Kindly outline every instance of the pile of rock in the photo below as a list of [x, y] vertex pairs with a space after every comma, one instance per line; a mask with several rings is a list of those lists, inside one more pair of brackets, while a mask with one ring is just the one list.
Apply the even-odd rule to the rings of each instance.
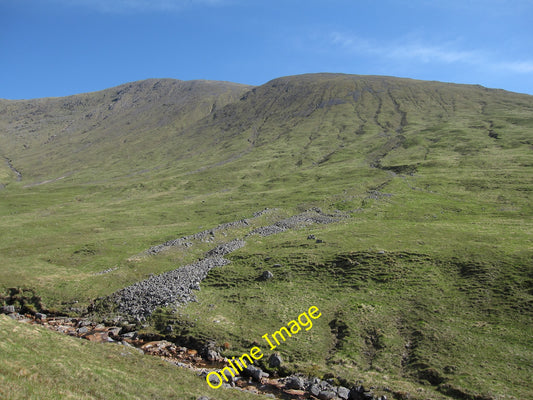
[[331, 215], [323, 213], [318, 207], [282, 220], [278, 221], [272, 225], [260, 227], [249, 233], [249, 235], [256, 234], [262, 236], [268, 236], [286, 231], [292, 229], [298, 228], [314, 224], [327, 224], [337, 222], [339, 222], [343, 216], [341, 215]]
[[[306, 398], [322, 400], [387, 400], [387, 395], [377, 396], [360, 385], [349, 388], [344, 386], [340, 386], [334, 385], [332, 381], [315, 378], [311, 378], [301, 375], [293, 375], [283, 378], [269, 378], [269, 374], [265, 372], [259, 367], [252, 365], [248, 365], [240, 374], [235, 376], [228, 372], [224, 372], [226, 378], [221, 387], [230, 388], [242, 389], [258, 393], [276, 393], [278, 398], [293, 398], [302, 399]], [[199, 375], [205, 378], [208, 374], [209, 370], [204, 370]], [[214, 386], [219, 384], [219, 378], [215, 377], [213, 382]]]
[[143, 320], [159, 307], [165, 307], [171, 305], [196, 301], [192, 290], [199, 290], [201, 281], [206, 277], [210, 269], [226, 265], [231, 262], [219, 256], [205, 258], [197, 262], [160, 275], [153, 276], [149, 278], [122, 289], [109, 296], [107, 300], [116, 304], [119, 312], [139, 321]]
[[[200, 290], [200, 283], [212, 268], [227, 265], [230, 261], [222, 257], [246, 245], [243, 239], [234, 239], [234, 240], [221, 244], [206, 253], [205, 258], [197, 262], [160, 275], [154, 276], [124, 288], [116, 292], [104, 299], [104, 303], [114, 304], [119, 313], [137, 321], [143, 321], [158, 308], [191, 302], [196, 300], [192, 290]], [[340, 221], [345, 216], [339, 213], [333, 215], [325, 214], [318, 207], [276, 222], [272, 225], [261, 227], [251, 231], [248, 235], [258, 234], [262, 236], [267, 236], [288, 230], [313, 224], [327, 224]], [[192, 245], [191, 240], [213, 241], [216, 232], [249, 225], [250, 220], [243, 219], [238, 221], [220, 225], [215, 228], [163, 243], [147, 250], [147, 254], [156, 254], [173, 246], [187, 246]], [[267, 272], [260, 279], [267, 280], [272, 278], [272, 274]], [[263, 213], [255, 213], [254, 218], [259, 217]]]
[[230, 253], [245, 246], [245, 241], [240, 239], [236, 239], [229, 242], [220, 245], [211, 250], [206, 253], [206, 257], [221, 257]]
[[148, 255], [153, 255], [166, 250], [172, 247], [189, 247], [193, 245], [192, 241], [210, 242], [214, 240], [216, 232], [223, 231], [233, 228], [248, 226], [250, 221], [247, 219], [242, 219], [237, 221], [221, 224], [214, 228], [206, 230], [190, 235], [171, 240], [161, 244], [154, 246], [145, 251]]
[[196, 364], [201, 364], [203, 360], [196, 350], [177, 345], [171, 342], [164, 340], [159, 340], [145, 343], [139, 348], [146, 354], [157, 356], [172, 362], [173, 363], [180, 366], [184, 366], [184, 362]]
[[285, 389], [290, 390], [290, 393], [294, 395], [310, 395], [317, 399], [324, 400], [387, 400], [387, 396], [375, 396], [371, 391], [367, 391], [363, 386], [356, 386], [349, 389], [349, 388], [342, 386], [337, 386], [328, 381], [321, 380], [317, 378], [309, 378], [299, 375], [292, 375], [288, 377], [280, 379], [279, 382], [283, 384]]
[[102, 343], [115, 343], [127, 345], [131, 345], [137, 338], [137, 332], [131, 332], [123, 327], [115, 326], [107, 326], [100, 323], [96, 323], [85, 318], [55, 317], [50, 317], [43, 313], [27, 314], [21, 314], [16, 311], [15, 307], [7, 305], [0, 308], [0, 312], [8, 314], [12, 318], [21, 322], [37, 324], [52, 330], [72, 336], [82, 338], [93, 342]]
[[[225, 377], [222, 386], [226, 388], [237, 387], [245, 388], [247, 384], [253, 382], [261, 384], [264, 383], [263, 379], [269, 378], [270, 375], [259, 367], [249, 364], [238, 374], [234, 374], [227, 369], [222, 369], [217, 372]], [[213, 385], [217, 385], [220, 383], [218, 376], [210, 376], [209, 378]], [[206, 377], [210, 371], [209, 370], [205, 370], [200, 373], [201, 377]]]
[[[197, 262], [163, 274], [151, 277], [116, 292], [105, 300], [116, 305], [118, 312], [138, 321], [143, 321], [159, 307], [188, 303], [196, 300], [191, 290], [199, 290], [201, 281], [206, 277], [210, 269], [228, 264], [229, 260], [222, 257], [244, 246], [246, 242], [240, 238], [222, 244], [207, 252], [204, 259]], [[330, 215], [323, 213], [318, 207], [276, 222], [272, 225], [261, 227], [251, 231], [248, 235], [258, 234], [262, 236], [267, 236], [295, 228], [315, 224], [327, 224], [339, 221], [344, 215]], [[147, 253], [152, 255], [174, 246], [192, 246], [191, 240], [211, 241], [215, 236], [215, 232], [249, 225], [250, 219], [241, 220], [220, 225], [215, 228], [166, 242], [148, 249]], [[268, 210], [253, 215], [255, 219]], [[273, 277], [265, 275], [262, 279], [267, 280]]]

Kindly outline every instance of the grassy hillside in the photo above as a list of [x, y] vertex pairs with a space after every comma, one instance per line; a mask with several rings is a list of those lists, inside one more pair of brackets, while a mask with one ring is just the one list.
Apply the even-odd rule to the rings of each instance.
[[[108, 398], [119, 399], [180, 399], [195, 400], [203, 394], [213, 395], [220, 399], [253, 399], [255, 396], [234, 390], [216, 392], [210, 388], [191, 371], [178, 368], [166, 362], [150, 356], [140, 355], [136, 350], [117, 345], [99, 345], [85, 340], [73, 338], [35, 326], [14, 321], [4, 315], [0, 315], [0, 327], [2, 358], [0, 365], [0, 396], [4, 399], [100, 399]], [[150, 371], [148, 377], [145, 371]]]
[[[321, 74], [280, 78], [255, 88], [211, 82], [143, 81], [96, 93], [61, 99], [0, 102], [0, 155], [10, 160], [0, 167], [0, 220], [0, 285], [34, 287], [48, 307], [68, 311], [153, 274], [171, 270], [199, 258], [215, 243], [201, 243], [149, 257], [140, 254], [150, 246], [253, 215], [266, 207], [277, 209], [261, 221], [294, 214], [315, 206], [327, 211], [340, 210], [350, 216], [339, 223], [294, 230], [267, 237], [249, 236], [245, 247], [228, 256], [234, 263], [211, 272], [197, 296], [199, 301], [182, 308], [177, 314], [164, 309], [155, 316], [153, 330], [175, 323], [175, 334], [232, 343], [231, 352], [238, 354], [312, 305], [319, 306], [324, 315], [311, 330], [284, 343], [279, 349], [289, 369], [320, 375], [328, 373], [410, 393], [411, 398], [527, 398], [533, 396], [529, 377], [533, 360], [532, 335], [532, 258], [533, 97], [480, 87], [384, 77]], [[246, 228], [215, 236], [216, 243], [246, 235]], [[266, 269], [273, 271], [274, 280], [261, 283], [255, 280]], [[312, 233], [324, 243], [306, 239]]]
[[142, 173], [144, 169], [154, 169], [160, 166], [161, 159], [159, 155], [171, 136], [178, 136], [199, 120], [215, 110], [237, 99], [248, 87], [244, 85], [211, 81], [191, 81], [187, 82], [168, 79], [148, 79], [97, 92], [66, 97], [15, 101], [0, 100], [0, 156], [16, 160], [14, 165], [22, 174], [27, 186], [63, 176], [83, 177], [86, 181], [94, 179], [96, 172], [106, 177], [125, 176]]

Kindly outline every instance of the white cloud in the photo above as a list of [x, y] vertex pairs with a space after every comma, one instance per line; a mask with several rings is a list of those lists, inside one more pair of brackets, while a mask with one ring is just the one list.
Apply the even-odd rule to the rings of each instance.
[[455, 64], [462, 64], [511, 73], [519, 73], [524, 74], [533, 73], [533, 60], [527, 60], [519, 61], [513, 60], [501, 61], [501, 57], [482, 50], [466, 50], [458, 48], [457, 43], [450, 42], [437, 45], [427, 44], [417, 39], [408, 39], [391, 43], [384, 43], [359, 37], [355, 35], [333, 32], [329, 39], [329, 44], [341, 49], [346, 52], [358, 55], [368, 55], [391, 59], [396, 61], [426, 63]]
[[513, 61], [511, 62], [505, 62], [497, 64], [497, 67], [500, 69], [505, 70], [510, 72], [527, 74], [528, 73], [533, 73], [533, 61]]
[[478, 51], [471, 51], [457, 50], [448, 44], [437, 46], [424, 44], [417, 41], [413, 41], [409, 42], [405, 40], [386, 44], [368, 40], [352, 35], [335, 32], [331, 34], [331, 42], [347, 51], [355, 53], [364, 53], [399, 60], [415, 60], [426, 63], [435, 62], [454, 63], [458, 62], [473, 63], [478, 62], [483, 57]]
[[458, 62], [469, 63], [476, 62], [480, 57], [476, 52], [470, 51], [453, 50], [449, 48], [436, 46], [431, 46], [420, 44], [409, 44], [396, 46], [387, 54], [391, 57], [398, 58], [417, 59], [425, 63], [434, 62], [454, 63]]
[[333, 32], [331, 35], [331, 40], [333, 44], [343, 48], [350, 51], [359, 52], [372, 52], [373, 48], [367, 40], [360, 38], [354, 35], [349, 35], [338, 32]]

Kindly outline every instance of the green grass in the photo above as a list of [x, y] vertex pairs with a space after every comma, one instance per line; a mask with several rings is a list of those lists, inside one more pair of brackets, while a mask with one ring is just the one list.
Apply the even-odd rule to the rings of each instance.
[[[193, 247], [149, 257], [139, 255], [150, 246], [246, 217], [266, 207], [278, 209], [254, 223], [261, 224], [314, 207], [345, 212], [351, 216], [338, 224], [305, 228], [268, 237], [249, 236], [246, 246], [230, 256], [234, 263], [211, 272], [198, 295], [198, 302], [179, 309], [175, 315], [163, 309], [154, 320], [153, 331], [174, 320], [177, 336], [231, 343], [230, 353], [241, 354], [265, 333], [274, 331], [314, 304], [324, 313], [309, 332], [303, 332], [279, 347], [289, 369], [320, 375], [330, 373], [355, 381], [410, 393], [413, 398], [473, 397], [477, 395], [521, 399], [533, 396], [528, 374], [533, 357], [531, 344], [532, 300], [532, 247], [533, 97], [477, 87], [377, 77], [313, 75], [281, 78], [245, 93], [246, 88], [205, 84], [187, 93], [188, 105], [161, 106], [171, 102], [174, 84], [166, 83], [164, 94], [151, 93], [154, 81], [136, 85], [153, 103], [130, 107], [131, 92], [106, 111], [100, 106], [113, 99], [118, 89], [64, 100], [10, 103], [2, 111], [1, 150], [24, 175], [21, 183], [5, 165], [0, 168], [0, 181], [7, 186], [0, 192], [0, 287], [33, 287], [49, 308], [68, 311], [139, 280], [192, 262], [217, 243], [196, 243]], [[252, 227], [217, 235], [216, 242], [244, 236]], [[41, 106], [50, 116], [41, 132], [34, 114]], [[71, 118], [71, 127], [45, 145], [51, 133]], [[255, 280], [267, 268], [276, 276], [266, 283]], [[66, 175], [64, 179], [36, 186], [26, 185]], [[313, 233], [325, 243], [307, 240]], [[94, 274], [110, 268], [117, 269], [101, 276]], [[69, 113], [60, 108], [71, 104]]]
[[86, 340], [74, 338], [39, 327], [12, 320], [6, 316], [0, 315], [0, 326], [2, 363], [0, 363], [0, 397], [7, 399], [121, 399], [185, 399], [194, 400], [203, 395], [219, 399], [251, 399], [257, 396], [232, 390], [214, 390], [209, 388], [206, 382], [194, 372], [176, 367], [155, 357], [142, 355], [136, 351], [123, 346], [111, 344], [105, 345], [92, 343]]
[[[396, 232], [381, 242], [369, 233], [379, 231], [374, 220], [371, 230], [358, 220], [358, 233], [341, 243], [338, 238], [345, 237], [348, 227], [355, 223], [279, 235], [275, 238], [257, 240], [232, 255], [233, 263], [225, 268], [212, 271], [198, 296], [198, 302], [166, 318], [174, 320], [177, 327], [184, 326], [184, 333], [177, 328], [176, 335], [215, 339], [221, 344], [227, 340], [234, 348], [229, 354], [239, 354], [257, 341], [267, 347], [261, 336], [275, 331], [312, 305], [318, 306], [323, 315], [309, 332], [300, 333], [278, 348], [290, 369], [323, 374], [330, 373], [355, 381], [362, 378], [366, 381], [409, 391], [411, 379], [421, 379], [423, 387], [431, 393], [431, 386], [424, 378], [424, 370], [434, 369], [442, 382], [466, 393], [525, 398], [531, 396], [528, 366], [533, 357], [528, 341], [532, 334], [530, 284], [519, 281], [528, 260], [508, 256], [505, 264], [495, 260], [499, 252], [475, 254], [462, 252], [459, 246], [445, 256], [424, 254], [416, 242], [419, 237], [409, 232], [410, 228], [396, 224], [385, 225]], [[274, 280], [266, 282], [256, 281], [264, 270], [273, 271]], [[336, 320], [345, 327], [345, 337], [338, 338], [334, 326]], [[325, 240], [325, 244], [316, 244], [305, 237], [310, 232]], [[340, 248], [367, 248], [368, 250], [339, 254]], [[423, 233], [429, 236], [442, 229], [428, 226]], [[390, 245], [395, 236], [403, 238], [403, 244]], [[515, 357], [510, 365], [508, 355], [511, 348]], [[376, 249], [386, 249], [383, 255]]]

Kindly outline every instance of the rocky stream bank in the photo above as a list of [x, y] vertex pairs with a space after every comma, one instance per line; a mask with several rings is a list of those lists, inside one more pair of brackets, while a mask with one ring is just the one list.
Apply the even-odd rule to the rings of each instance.
[[[8, 305], [0, 307], [0, 312], [22, 323], [27, 323], [41, 326], [45, 328], [71, 336], [106, 345], [118, 345], [133, 349], [140, 353], [158, 357], [165, 361], [182, 368], [187, 368], [196, 372], [200, 379], [204, 379], [210, 371], [219, 371], [228, 364], [229, 360], [221, 356], [214, 343], [209, 343], [200, 349], [187, 348], [163, 339], [143, 335], [134, 330], [129, 330], [134, 326], [112, 326], [101, 323], [97, 323], [85, 318], [75, 318], [60, 316], [51, 316], [38, 312], [34, 314], [20, 314], [14, 306]], [[372, 391], [359, 384], [342, 386], [338, 384], [340, 378], [322, 380], [318, 378], [295, 374], [284, 377], [272, 375], [259, 367], [250, 364], [238, 377], [228, 376], [228, 382], [221, 386], [226, 389], [237, 390], [243, 390], [272, 398], [301, 400], [305, 399], [324, 400], [387, 400], [387, 395], [375, 396]], [[274, 353], [268, 361], [270, 367], [279, 367], [284, 361]]]

